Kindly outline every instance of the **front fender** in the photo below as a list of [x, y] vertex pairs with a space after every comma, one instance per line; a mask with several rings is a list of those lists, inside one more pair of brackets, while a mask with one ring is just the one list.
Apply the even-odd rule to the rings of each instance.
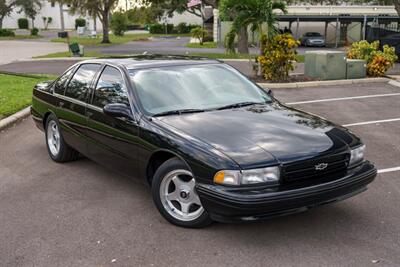
[[[218, 170], [225, 169], [239, 169], [239, 166], [227, 156], [212, 146], [204, 142], [166, 125], [159, 122], [149, 121], [145, 119], [141, 121], [141, 127], [140, 136], [143, 141], [143, 151], [139, 151], [141, 157], [138, 158], [143, 161], [139, 166], [147, 166], [147, 164], [153, 154], [159, 151], [165, 151], [175, 155], [188, 165], [189, 168], [198, 181], [204, 183], [211, 183], [214, 175]], [[146, 168], [142, 168], [141, 173], [144, 178], [146, 173]]]

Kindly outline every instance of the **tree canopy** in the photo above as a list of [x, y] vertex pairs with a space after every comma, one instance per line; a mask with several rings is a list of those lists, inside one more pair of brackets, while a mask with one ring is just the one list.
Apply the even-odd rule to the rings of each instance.
[[[248, 0], [244, 1], [240, 0], [222, 0], [220, 4], [220, 10], [222, 18], [229, 18], [233, 19], [232, 27], [226, 38], [226, 45], [229, 52], [234, 52], [234, 40], [237, 33], [244, 31], [244, 36], [247, 35], [247, 29], [250, 25], [254, 31], [255, 29], [260, 33], [266, 34], [265, 35], [268, 40], [273, 37], [277, 32], [276, 19], [275, 11], [279, 10], [285, 13], [286, 11], [286, 5], [284, 2], [268, 0]], [[242, 49], [245, 53], [248, 51], [247, 46], [247, 37], [242, 43], [243, 49], [239, 46], [239, 53]], [[266, 22], [266, 31], [263, 32], [262, 24]]]
[[110, 43], [109, 34], [109, 19], [110, 13], [115, 7], [119, 0], [66, 0], [65, 2], [71, 5], [71, 12], [76, 13], [87, 13], [91, 15], [91, 16], [95, 16], [99, 18], [102, 23], [103, 29], [103, 36], [102, 43]]
[[0, 0], [0, 29], [2, 29], [3, 19], [11, 13], [13, 9], [16, 4], [16, 0]]
[[19, 12], [24, 12], [25, 15], [32, 20], [32, 28], [34, 28], [34, 21], [42, 6], [42, 2], [39, 0], [17, 0], [16, 3], [20, 8]]

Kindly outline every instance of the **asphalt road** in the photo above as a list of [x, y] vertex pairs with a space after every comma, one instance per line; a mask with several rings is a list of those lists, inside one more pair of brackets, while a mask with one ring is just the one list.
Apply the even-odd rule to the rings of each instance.
[[[163, 219], [154, 206], [147, 186], [119, 175], [86, 159], [66, 164], [53, 163], [47, 154], [43, 133], [36, 129], [30, 118], [0, 134], [0, 266], [206, 266], [400, 266], [400, 211], [397, 205], [400, 201], [400, 187], [399, 172], [390, 172], [379, 174], [375, 182], [371, 184], [369, 190], [351, 199], [315, 209], [305, 213], [278, 218], [262, 222], [239, 224], [214, 224], [207, 229], [191, 230], [172, 226]], [[293, 106], [318, 114], [341, 124], [347, 124], [400, 117], [399, 95], [388, 97], [379, 97], [299, 104], [294, 103]], [[367, 146], [367, 157], [376, 163], [379, 169], [400, 166], [400, 121], [349, 127], [362, 137]], [[382, 84], [363, 85], [357, 86], [275, 90], [275, 94], [281, 101], [289, 103], [331, 98], [400, 93], [400, 88]]]
[[[141, 53], [146, 52], [151, 53], [172, 54], [199, 53], [225, 53], [225, 48], [221, 46], [216, 48], [189, 48], [185, 45], [190, 42], [190, 37], [181, 37], [179, 38], [155, 38], [151, 41], [139, 41], [129, 42], [124, 44], [105, 47], [100, 48], [98, 47], [87, 47], [87, 50], [97, 50], [103, 53], [108, 54], [118, 54]], [[298, 54], [303, 54], [307, 51], [314, 50], [342, 50], [345, 48], [319, 47], [298, 47]], [[259, 49], [255, 47], [250, 47], [249, 50], [251, 54], [259, 54]]]

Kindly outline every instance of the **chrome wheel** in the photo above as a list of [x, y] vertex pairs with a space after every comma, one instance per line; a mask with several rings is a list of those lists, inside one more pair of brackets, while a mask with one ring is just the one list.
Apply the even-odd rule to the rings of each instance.
[[47, 127], [47, 144], [51, 154], [54, 156], [57, 156], [60, 150], [60, 136], [59, 129], [57, 124], [54, 120], [50, 120]]
[[195, 190], [195, 181], [190, 171], [180, 169], [169, 172], [163, 179], [161, 183], [159, 192], [161, 201], [164, 208], [168, 213], [176, 219], [183, 221], [191, 221], [200, 217], [204, 211], [199, 198]]

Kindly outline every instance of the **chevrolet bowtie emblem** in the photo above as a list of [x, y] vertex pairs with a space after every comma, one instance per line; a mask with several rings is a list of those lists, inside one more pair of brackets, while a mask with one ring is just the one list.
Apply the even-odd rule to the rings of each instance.
[[328, 164], [329, 163], [320, 163], [316, 165], [315, 166], [315, 170], [323, 170], [327, 168]]

